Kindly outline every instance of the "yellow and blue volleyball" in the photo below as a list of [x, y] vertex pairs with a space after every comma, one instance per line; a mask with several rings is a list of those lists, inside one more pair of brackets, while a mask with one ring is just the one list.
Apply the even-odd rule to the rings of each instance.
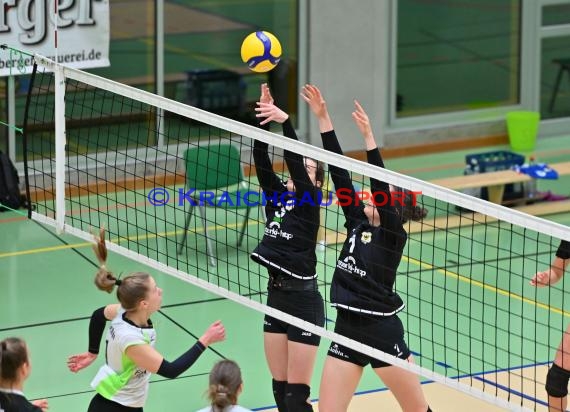
[[243, 40], [241, 48], [241, 55], [243, 62], [245, 62], [252, 71], [259, 72], [267, 72], [271, 70], [279, 63], [282, 52], [282, 48], [278, 39], [271, 33], [264, 31], [258, 31], [250, 34]]

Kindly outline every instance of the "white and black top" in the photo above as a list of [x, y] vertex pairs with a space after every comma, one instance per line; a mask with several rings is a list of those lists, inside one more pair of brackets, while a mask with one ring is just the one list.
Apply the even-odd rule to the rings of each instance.
[[0, 388], [0, 411], [5, 412], [42, 412], [41, 408], [38, 407], [29, 402], [21, 391], [15, 390], [10, 389]]
[[[342, 206], [346, 221], [347, 237], [337, 262], [332, 281], [330, 296], [332, 307], [378, 316], [388, 316], [393, 315], [404, 309], [405, 305], [393, 288], [397, 271], [407, 239], [407, 234], [403, 227], [400, 215], [392, 204], [389, 184], [370, 178], [371, 193], [384, 192], [387, 199], [381, 196], [377, 197], [377, 209], [381, 222], [380, 226], [373, 227], [364, 213], [364, 206], [356, 201], [356, 193], [348, 171], [332, 165], [328, 165], [336, 191], [343, 189], [352, 196], [352, 201]], [[322, 134], [324, 149], [343, 155], [334, 130]], [[385, 167], [378, 148], [376, 148], [367, 152], [368, 162], [373, 166]]]
[[156, 333], [150, 320], [148, 327], [140, 327], [136, 325], [127, 318], [125, 310], [121, 308], [112, 322], [107, 334], [106, 363], [100, 368], [91, 385], [100, 395], [107, 399], [132, 408], [143, 407], [147, 397], [151, 373], [146, 370], [139, 368], [131, 359], [126, 356], [126, 349], [131, 346], [148, 344], [154, 347], [156, 342]]
[[[284, 156], [291, 177], [295, 186], [295, 193], [288, 193], [286, 184], [280, 180], [273, 170], [268, 153], [268, 144], [255, 140], [253, 153], [257, 176], [267, 201], [265, 209], [267, 219], [263, 239], [250, 256], [253, 260], [271, 270], [276, 270], [297, 279], [308, 280], [316, 278], [316, 258], [315, 249], [320, 220], [320, 203], [322, 199], [322, 191], [312, 183], [305, 168], [303, 156], [286, 150]], [[291, 122], [288, 120], [283, 123], [283, 132], [286, 137], [298, 140]]]
[[570, 242], [563, 240], [562, 240], [556, 253], [556, 256], [562, 259], [570, 259]]

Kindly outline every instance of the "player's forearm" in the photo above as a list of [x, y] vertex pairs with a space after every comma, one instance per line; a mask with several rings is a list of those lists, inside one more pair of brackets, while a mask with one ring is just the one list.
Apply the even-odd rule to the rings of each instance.
[[99, 352], [100, 345], [107, 320], [104, 313], [106, 307], [101, 307], [94, 311], [91, 317], [89, 327], [89, 335], [88, 352], [97, 355]]
[[318, 121], [320, 132], [320, 133], [324, 133], [332, 131], [334, 129], [333, 126], [332, 121], [327, 111], [324, 115], [318, 117]]
[[371, 151], [369, 150], [377, 149], [378, 147], [373, 135], [372, 132], [368, 132], [370, 133], [367, 133], [363, 136], [364, 138], [366, 149], [366, 151]]
[[558, 282], [564, 275], [565, 270], [567, 266], [570, 262], [570, 259], [564, 259], [557, 256], [552, 263], [550, 270], [552, 275], [550, 280], [552, 284]]
[[164, 358], [157, 372], [158, 375], [171, 379], [178, 377], [181, 374], [191, 367], [201, 355], [205, 351], [206, 347], [200, 340], [197, 343], [173, 362], [168, 362]]

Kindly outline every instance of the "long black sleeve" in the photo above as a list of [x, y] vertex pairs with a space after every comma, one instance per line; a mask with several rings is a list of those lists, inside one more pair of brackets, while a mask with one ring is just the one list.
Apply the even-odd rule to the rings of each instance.
[[105, 317], [104, 313], [105, 307], [102, 307], [95, 310], [92, 315], [90, 320], [89, 327], [89, 335], [88, 352], [94, 354], [98, 354], [107, 319]]
[[168, 362], [164, 358], [157, 372], [157, 374], [166, 378], [172, 379], [177, 377], [191, 367], [205, 350], [205, 346], [198, 340], [195, 345], [173, 362]]
[[[314, 193], [315, 187], [312, 183], [305, 167], [303, 155], [285, 150], [284, 153], [285, 161], [287, 165], [291, 178], [295, 184], [296, 192], [299, 197], [302, 197], [305, 192]], [[294, 140], [299, 140], [291, 123], [288, 118], [282, 125], [284, 136]]]
[[[329, 164], [329, 169], [336, 193], [340, 203], [346, 219], [348, 220], [357, 203], [356, 194], [349, 172], [344, 169], [331, 164]], [[343, 152], [337, 138], [335, 131], [333, 130], [321, 134], [324, 149], [328, 151], [343, 155]]]
[[[372, 178], [370, 178], [371, 192], [372, 190], [373, 195], [378, 192], [382, 192], [385, 193], [385, 197], [381, 195], [375, 196], [375, 204], [380, 216], [381, 226], [385, 228], [392, 233], [399, 233], [402, 227], [402, 221], [394, 206], [393, 201], [388, 183]], [[367, 151], [367, 155], [368, 163], [372, 165], [384, 168], [384, 164], [379, 151], [377, 148]]]
[[268, 144], [255, 139], [254, 146], [253, 155], [257, 177], [263, 191], [270, 194], [274, 191], [279, 189], [282, 184], [280, 180], [274, 172], [271, 163], [268, 152]]
[[562, 259], [570, 259], [570, 242], [563, 240], [562, 240], [556, 253], [556, 256]]

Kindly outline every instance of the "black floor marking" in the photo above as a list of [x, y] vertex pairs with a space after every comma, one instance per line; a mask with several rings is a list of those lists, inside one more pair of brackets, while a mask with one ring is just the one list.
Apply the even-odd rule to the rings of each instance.
[[[78, 318], [68, 319], [60, 321], [54, 321], [41, 323], [25, 326], [25, 327], [29, 327], [42, 326], [68, 322], [86, 319], [88, 319], [91, 317], [86, 317], [82, 318]], [[51, 230], [46, 227], [38, 222], [34, 221], [36, 224], [49, 233], [65, 245], [69, 245], [69, 243], [64, 240]], [[159, 312], [173, 323], [184, 331], [197, 339], [197, 337], [173, 319], [165, 314], [161, 310]], [[77, 253], [83, 258], [94, 266], [94, 267], [99, 268], [99, 264], [88, 257], [84, 254], [77, 250], [75, 247], [70, 248]], [[209, 300], [196, 301], [195, 303], [203, 303], [213, 301], [222, 300], [226, 298], [213, 298]], [[0, 329], [0, 332], [22, 328], [24, 327], [11, 327], [12, 328]], [[243, 295], [247, 297], [259, 294], [263, 292], [256, 292], [254, 293]], [[218, 352], [212, 349], [218, 355], [225, 359], [225, 357]], [[169, 306], [165, 306], [162, 308], [166, 308]]]
[[[171, 378], [167, 378], [151, 380], [149, 384], [166, 382], [176, 380], [191, 378], [203, 376], [208, 376], [210, 372], [202, 372], [194, 374], [178, 376], [178, 377], [170, 379]], [[74, 392], [38, 398], [36, 399], [52, 399], [84, 394], [91, 393], [96, 394], [95, 390], [91, 389], [91, 390], [80, 391], [78, 392]], [[32, 400], [37, 400], [35, 399], [29, 399]]]
[[[0, 332], [4, 332], [13, 330], [47, 326], [52, 325], [86, 320], [90, 319], [90, 316], [85, 316], [81, 317], [71, 318], [61, 320], [42, 322], [35, 323], [9, 327], [7, 328], [1, 328]], [[203, 303], [207, 303], [220, 301], [227, 300], [227, 298], [219, 297], [218, 298], [204, 299], [200, 300], [174, 304], [161, 306], [161, 309], [165, 309], [169, 308], [187, 306]], [[256, 295], [259, 293], [254, 293], [251, 295]]]
[[[62, 243], [68, 246], [70, 245], [69, 243], [60, 237], [51, 230], [46, 227], [38, 222], [34, 220], [35, 223], [40, 227], [52, 235]], [[84, 254], [74, 247], [70, 248], [83, 258], [95, 266], [95, 267], [99, 268], [99, 265]]]
[[[179, 323], [176, 321], [171, 317], [167, 315], [161, 310], [157, 311], [177, 326], [184, 331], [193, 337], [198, 341], [199, 337], [188, 330]], [[210, 346], [206, 349], [209, 349], [223, 359], [227, 359], [226, 357], [216, 350]]]

